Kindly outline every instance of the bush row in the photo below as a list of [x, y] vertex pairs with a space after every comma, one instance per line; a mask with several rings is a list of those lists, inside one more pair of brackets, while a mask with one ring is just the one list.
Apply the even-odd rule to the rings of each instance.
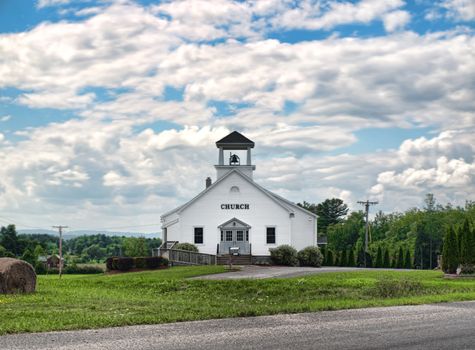
[[126, 271], [135, 268], [155, 269], [168, 266], [168, 259], [161, 257], [134, 257], [136, 258], [128, 257], [110, 257], [106, 259], [106, 267], [108, 271], [117, 270], [122, 271]]
[[[105, 272], [101, 267], [89, 265], [90, 266], [84, 266], [71, 265], [64, 267], [62, 273], [67, 274], [99, 274]], [[43, 264], [39, 263], [35, 265], [35, 270], [37, 274], [59, 274], [59, 268], [52, 268], [46, 269]]]
[[298, 252], [296, 249], [289, 245], [282, 245], [275, 248], [270, 249], [271, 258], [274, 264], [281, 265], [292, 266], [296, 266], [298, 265], [303, 266], [320, 267], [322, 263], [323, 258], [321, 253], [318, 247], [310, 246], [303, 249]]

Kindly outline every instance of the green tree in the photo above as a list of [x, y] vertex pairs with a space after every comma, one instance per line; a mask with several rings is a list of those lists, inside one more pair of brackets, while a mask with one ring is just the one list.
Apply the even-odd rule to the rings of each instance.
[[469, 264], [473, 263], [475, 252], [472, 232], [469, 224], [468, 219], [465, 219], [462, 225], [459, 230], [460, 247], [459, 260], [460, 264]]
[[317, 220], [318, 224], [319, 232], [326, 233], [328, 226], [341, 222], [343, 217], [348, 213], [348, 207], [341, 199], [335, 198], [327, 199], [321, 203], [316, 205], [305, 201], [302, 203], [298, 203], [298, 205], [318, 215], [318, 219]]
[[146, 242], [146, 239], [142, 237], [138, 238], [130, 237], [132, 238], [126, 238], [124, 241], [123, 246], [125, 255], [131, 257], [149, 256], [151, 253], [148, 248], [148, 246]]
[[15, 255], [19, 255], [19, 252], [20, 253], [18, 248], [19, 242], [16, 230], [15, 225], [9, 225], [6, 227], [1, 226], [0, 233], [0, 245], [1, 245], [8, 251], [14, 254]]
[[348, 257], [346, 249], [345, 251], [344, 249], [341, 253], [340, 266], [344, 267], [347, 266], [348, 266]]
[[36, 256], [34, 254], [30, 249], [26, 249], [23, 253], [21, 259], [31, 264], [33, 267], [36, 266], [37, 260]]
[[39, 244], [37, 244], [34, 249], [33, 254], [35, 255], [36, 259], [40, 256], [45, 256], [46, 254], [46, 253], [43, 247]]
[[333, 266], [334, 264], [334, 259], [332, 250], [328, 249], [327, 249], [325, 257], [325, 266]]
[[452, 226], [448, 226], [444, 240], [442, 258], [442, 269], [447, 273], [455, 273], [459, 264], [459, 255], [457, 237], [454, 230]]
[[375, 265], [374, 267], [379, 268], [383, 267], [383, 259], [381, 246], [378, 246], [377, 254], [376, 258]]
[[397, 258], [396, 268], [400, 269], [404, 267], [404, 255], [402, 247], [400, 247], [399, 250]]
[[327, 232], [328, 242], [329, 248], [333, 249], [336, 251], [349, 249], [354, 247], [359, 238], [364, 234], [364, 214], [360, 211], [358, 212], [352, 212], [345, 220], [340, 223], [335, 224], [328, 227]]
[[412, 267], [411, 259], [411, 255], [409, 249], [407, 249], [405, 254], [404, 267], [404, 268], [409, 269], [413, 268]]
[[352, 249], [349, 250], [348, 261], [348, 266], [350, 267], [354, 267], [355, 265], [355, 259], [354, 250]]
[[383, 267], [386, 268], [390, 268], [391, 265], [389, 253], [389, 249], [386, 249], [384, 253], [383, 263]]

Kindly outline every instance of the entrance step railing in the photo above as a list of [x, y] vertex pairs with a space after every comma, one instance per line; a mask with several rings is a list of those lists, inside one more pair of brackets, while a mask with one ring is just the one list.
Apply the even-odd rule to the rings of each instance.
[[179, 241], [168, 241], [163, 243], [161, 247], [153, 249], [153, 256], [161, 256], [166, 258], [174, 265], [216, 265], [216, 255], [188, 251], [184, 250], [174, 249], [174, 247]]

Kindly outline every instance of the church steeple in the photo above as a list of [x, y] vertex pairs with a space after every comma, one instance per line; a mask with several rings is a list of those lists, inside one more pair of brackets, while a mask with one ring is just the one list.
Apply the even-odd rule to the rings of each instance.
[[[217, 177], [218, 179], [233, 169], [237, 169], [246, 175], [252, 178], [252, 174], [255, 169], [255, 165], [252, 165], [251, 156], [251, 149], [254, 148], [254, 142], [247, 138], [243, 135], [236, 131], [234, 131], [215, 143], [219, 151], [218, 163], [215, 167], [217, 170]], [[242, 151], [246, 151], [246, 162], [245, 166], [237, 153], [231, 151]], [[224, 151], [230, 150], [229, 160], [225, 163]]]

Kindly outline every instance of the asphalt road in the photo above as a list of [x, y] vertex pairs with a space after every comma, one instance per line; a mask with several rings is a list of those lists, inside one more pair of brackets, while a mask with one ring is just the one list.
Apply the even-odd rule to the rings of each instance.
[[466, 349], [475, 349], [475, 301], [457, 303], [334, 311], [300, 314], [214, 320], [157, 325], [121, 327], [96, 330], [10, 335], [0, 337], [0, 349], [35, 349], [90, 350], [101, 349], [105, 350], [138, 349], [323, 349], [449, 349], [453, 350]]

